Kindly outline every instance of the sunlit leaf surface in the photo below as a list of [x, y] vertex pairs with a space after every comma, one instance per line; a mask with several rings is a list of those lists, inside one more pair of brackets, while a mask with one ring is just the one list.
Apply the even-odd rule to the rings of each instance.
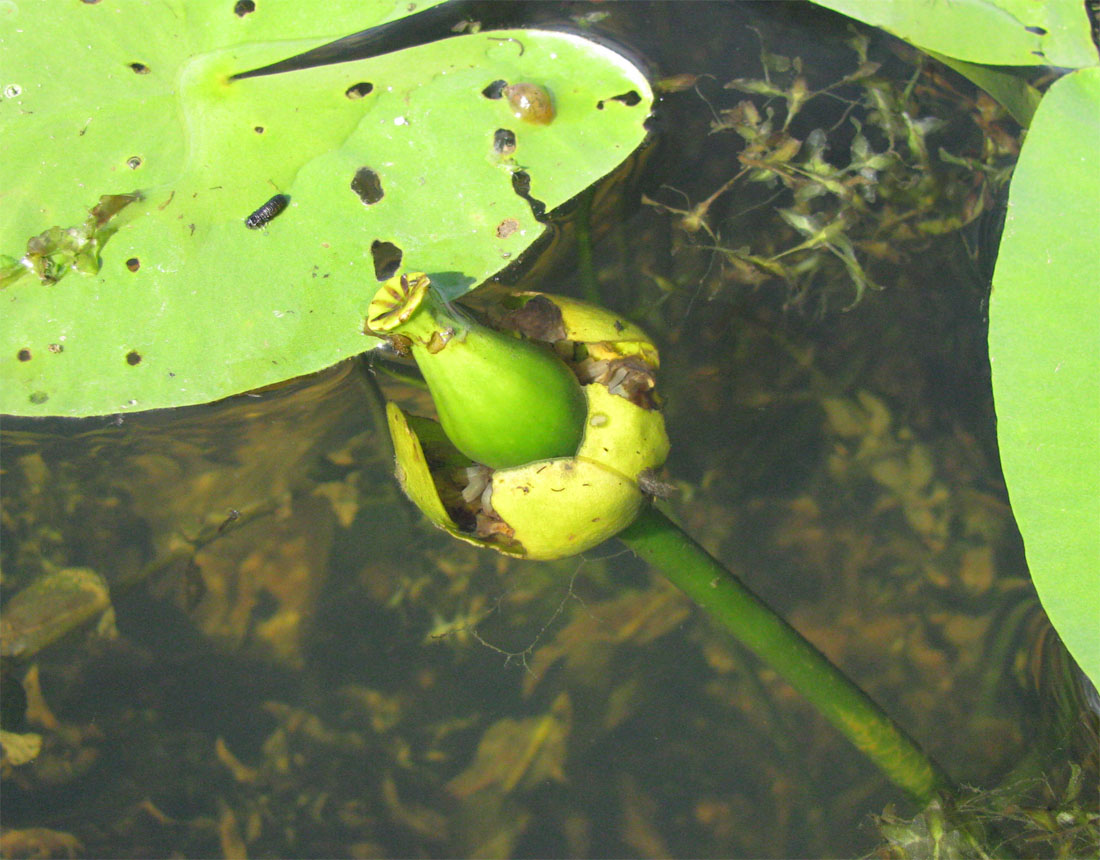
[[[337, 3], [321, 16], [266, 7], [242, 16], [227, 2], [174, 2], [135, 9], [123, 2], [57, 4], [45, 0], [0, 6], [0, 56], [3, 62], [0, 126], [5, 166], [0, 188], [0, 273], [4, 311], [0, 325], [0, 411], [18, 414], [100, 414], [203, 402], [320, 369], [372, 345], [361, 326], [381, 270], [401, 263], [426, 272], [452, 298], [515, 260], [545, 229], [536, 216], [570, 198], [621, 162], [643, 139], [652, 96], [642, 72], [611, 50], [575, 35], [539, 31], [496, 31], [455, 37], [371, 59], [236, 80], [232, 77], [396, 17], [394, 3]], [[557, 116], [547, 125], [516, 117], [497, 81], [536, 83], [549, 93]], [[96, 211], [102, 195], [136, 195], [141, 198]]]
[[1074, 0], [931, 0], [923, 3], [907, 0], [813, 0], [818, 4], [879, 27], [920, 47], [973, 63], [1000, 65], [1050, 65], [1074, 68], [1098, 64], [1097, 51], [1091, 40], [1089, 24], [1084, 5]]
[[990, 311], [989, 343], [1002, 466], [1016, 519], [1024, 539], [1029, 568], [1045, 610], [1075, 659], [1095, 682], [1100, 682], [1100, 595], [1100, 409], [1100, 257], [1097, 253], [1097, 226], [1100, 222], [1100, 175], [1096, 163], [1095, 141], [1100, 138], [1100, 69], [1084, 69], [1055, 82], [1039, 106], [1012, 182], [1008, 218], [995, 272]]

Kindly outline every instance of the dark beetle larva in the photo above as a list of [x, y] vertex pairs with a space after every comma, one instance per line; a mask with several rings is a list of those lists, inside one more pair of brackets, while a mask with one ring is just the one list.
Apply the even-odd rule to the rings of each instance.
[[516, 83], [504, 87], [502, 91], [515, 117], [529, 123], [538, 124], [548, 124], [555, 118], [555, 111], [549, 91], [540, 86], [529, 83]]
[[259, 229], [283, 212], [289, 203], [290, 197], [285, 194], [277, 194], [252, 213], [244, 222], [249, 229]]

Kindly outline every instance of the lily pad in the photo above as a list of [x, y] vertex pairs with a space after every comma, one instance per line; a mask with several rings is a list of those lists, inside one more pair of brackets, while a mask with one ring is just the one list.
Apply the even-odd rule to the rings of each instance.
[[[201, 403], [324, 368], [375, 343], [361, 331], [368, 302], [400, 253], [402, 267], [426, 271], [449, 299], [465, 292], [516, 259], [546, 228], [539, 218], [617, 166], [642, 142], [653, 96], [642, 72], [615, 51], [577, 35], [549, 31], [505, 30], [458, 36], [382, 56], [273, 75], [234, 77], [386, 20], [407, 4], [357, 2], [327, 3], [322, 17], [304, 3], [280, 14], [262, 3], [243, 16], [226, 0], [164, 3], [141, 8], [116, 0], [92, 3], [0, 2], [0, 135], [6, 157], [0, 199], [0, 261], [0, 412], [25, 415], [93, 415]], [[548, 125], [526, 122], [500, 93], [500, 82], [537, 84], [550, 95], [556, 115]]]
[[1097, 50], [1091, 39], [1090, 27], [1084, 4], [1076, 0], [930, 0], [922, 3], [910, 0], [812, 0], [817, 4], [885, 30], [921, 48], [971, 63], [1025, 66], [1045, 65], [1077, 68], [1098, 64]]
[[1039, 104], [1012, 181], [1006, 225], [997, 260], [990, 306], [989, 345], [1002, 467], [1033, 580], [1046, 612], [1074, 658], [1095, 683], [1100, 683], [1100, 463], [1100, 261], [1097, 251], [1100, 220], [1100, 173], [1097, 169], [1095, 143], [1100, 137], [1100, 68], [1079, 70], [1055, 82]]

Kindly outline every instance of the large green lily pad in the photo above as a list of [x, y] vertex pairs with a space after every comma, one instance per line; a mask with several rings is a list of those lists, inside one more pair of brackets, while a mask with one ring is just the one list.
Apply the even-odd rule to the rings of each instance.
[[1096, 65], [1098, 58], [1084, 4], [1081, 0], [812, 0], [818, 4], [883, 29], [921, 48], [971, 63], [1022, 66], [1047, 65], [1074, 68]]
[[989, 345], [1002, 465], [1012, 505], [1024, 542], [1029, 568], [1044, 608], [1073, 656], [1094, 682], [1100, 683], [1100, 349], [1100, 174], [1096, 160], [1096, 141], [1100, 139], [1100, 68], [1078, 70], [1054, 83], [1038, 107], [1012, 181], [1007, 221], [996, 265], [990, 309]]
[[[372, 346], [361, 325], [378, 281], [374, 248], [399, 247], [405, 267], [425, 271], [450, 298], [464, 292], [516, 259], [543, 231], [530, 200], [553, 209], [614, 168], [641, 143], [653, 96], [642, 73], [618, 53], [577, 35], [546, 31], [500, 31], [458, 36], [386, 56], [268, 76], [232, 78], [409, 11], [406, 3], [356, 1], [325, 4], [323, 15], [307, 3], [255, 4], [256, 11], [240, 16], [226, 0], [149, 3], [0, 0], [0, 138], [4, 155], [0, 183], [0, 254], [7, 255], [7, 284], [0, 294], [0, 412], [26, 415], [93, 415], [199, 403], [314, 371]], [[487, 86], [499, 81], [536, 83], [550, 92], [557, 116], [548, 126], [515, 118], [506, 99], [485, 96]], [[278, 193], [290, 198], [285, 210], [257, 230], [246, 227], [245, 218]], [[500, 131], [515, 134], [515, 151], [501, 153]], [[516, 172], [529, 176], [529, 192], [516, 193]], [[131, 195], [99, 206], [101, 195]], [[27, 253], [35, 236], [40, 254]]]

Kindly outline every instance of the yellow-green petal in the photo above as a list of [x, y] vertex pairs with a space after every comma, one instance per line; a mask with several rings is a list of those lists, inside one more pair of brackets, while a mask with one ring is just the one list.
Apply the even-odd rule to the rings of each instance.
[[527, 465], [494, 473], [492, 501], [495, 511], [515, 530], [515, 537], [523, 546], [528, 558], [544, 560], [566, 557], [587, 550], [612, 537], [634, 520], [645, 498], [636, 484], [618, 472], [590, 460], [562, 458]]

